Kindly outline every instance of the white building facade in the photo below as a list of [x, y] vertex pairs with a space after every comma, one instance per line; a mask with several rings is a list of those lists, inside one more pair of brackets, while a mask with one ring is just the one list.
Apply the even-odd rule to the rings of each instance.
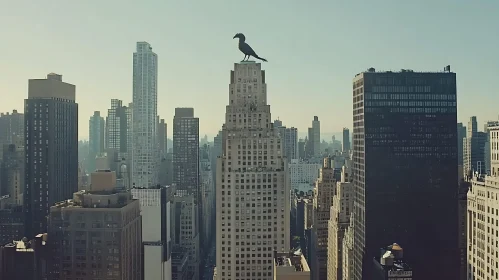
[[289, 168], [291, 180], [291, 189], [294, 190], [302, 191], [306, 193], [313, 190], [315, 183], [319, 176], [319, 171], [323, 165], [319, 163], [305, 161], [301, 161], [297, 159], [292, 159]]
[[171, 228], [172, 224], [171, 217], [171, 200], [170, 187], [163, 187], [152, 189], [132, 189], [131, 192], [134, 199], [138, 199], [141, 205], [142, 225], [142, 239], [144, 247], [144, 280], [172, 280], [171, 239]]
[[471, 188], [468, 192], [467, 239], [468, 250], [467, 254], [468, 272], [467, 279], [474, 280], [499, 279], [499, 246], [499, 174], [499, 126], [489, 127], [490, 145], [491, 176], [474, 175]]
[[271, 121], [270, 105], [267, 104], [267, 90], [265, 80], [265, 71], [261, 71], [261, 64], [250, 61], [235, 63], [229, 87], [229, 104], [226, 108], [225, 123], [223, 127], [223, 154], [217, 161], [217, 179], [216, 210], [217, 214], [216, 229], [217, 239], [216, 256], [217, 280], [247, 280], [251, 279], [274, 280], [273, 260], [274, 250], [278, 252], [288, 252], [290, 243], [290, 183], [287, 162], [283, 156], [283, 149], [281, 140]]
[[133, 103], [132, 170], [132, 175], [131, 179], [133, 187], [149, 187], [159, 183], [158, 171], [159, 163], [159, 147], [157, 143], [157, 72], [158, 74], [157, 55], [152, 51], [152, 47], [146, 42], [137, 42], [137, 50], [133, 55]]

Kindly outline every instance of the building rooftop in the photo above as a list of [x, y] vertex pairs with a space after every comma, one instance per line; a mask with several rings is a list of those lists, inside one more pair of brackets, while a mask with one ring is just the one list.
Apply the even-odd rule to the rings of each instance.
[[392, 73], [417, 73], [421, 74], [436, 73], [446, 74], [447, 73], [453, 73], [450, 69], [450, 65], [446, 65], [441, 71], [415, 71], [411, 69], [403, 69], [392, 71], [394, 70], [387, 70], [377, 71], [375, 68], [371, 67], [367, 69], [367, 70], [360, 73], [356, 74], [356, 77], [364, 73], [377, 73], [381, 74]]
[[305, 259], [301, 252], [302, 251], [296, 251], [296, 252], [288, 254], [276, 254], [275, 261], [275, 266], [278, 267], [294, 267], [294, 271], [297, 272], [306, 272], [310, 271], [308, 264]]

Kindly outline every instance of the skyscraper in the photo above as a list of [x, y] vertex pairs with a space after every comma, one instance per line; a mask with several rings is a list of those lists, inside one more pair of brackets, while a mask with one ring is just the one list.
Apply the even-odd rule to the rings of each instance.
[[71, 198], [73, 193], [78, 190], [78, 106], [75, 100], [75, 86], [61, 81], [63, 76], [52, 73], [45, 79], [35, 79], [29, 80], [28, 91], [28, 99], [25, 99], [25, 176], [24, 203], [26, 234], [26, 238], [33, 238], [36, 234], [46, 232], [47, 228], [47, 218], [50, 206], [56, 202]]
[[396, 241], [404, 245], [408, 252], [405, 258], [412, 266], [420, 279], [458, 279], [459, 256], [458, 245], [458, 191], [457, 156], [456, 75], [450, 71], [450, 66], [443, 72], [415, 72], [411, 70], [403, 70], [399, 72], [376, 72], [374, 68], [359, 74], [353, 79], [353, 118], [354, 122], [353, 169], [353, 180], [355, 195], [353, 218], [355, 226], [354, 245], [354, 275], [351, 279], [360, 279], [363, 270], [365, 279], [370, 279], [373, 258], [379, 254], [379, 248]]
[[194, 108], [176, 108], [173, 123], [173, 171], [174, 175], [173, 182], [176, 185], [177, 189], [187, 190], [192, 193], [197, 195], [199, 187], [199, 118], [194, 117]]
[[348, 155], [350, 151], [350, 132], [348, 128], [343, 128], [343, 132], [342, 147], [342, 151]]
[[313, 155], [316, 156], [320, 156], [321, 152], [320, 145], [321, 144], [320, 137], [321, 137], [320, 130], [320, 122], [317, 116], [314, 116], [314, 120], [312, 122], [312, 130], [313, 140], [312, 138], [313, 144]]
[[229, 95], [229, 104], [226, 108], [225, 123], [223, 127], [223, 153], [217, 162], [217, 187], [216, 202], [217, 222], [216, 271], [218, 280], [274, 279], [273, 262], [274, 251], [288, 252], [290, 241], [290, 192], [288, 167], [283, 155], [282, 143], [276, 130], [272, 127], [270, 107], [267, 102], [267, 90], [265, 78], [265, 71], [261, 71], [261, 64], [250, 61], [235, 64], [230, 76]]
[[159, 183], [158, 173], [159, 161], [159, 157], [157, 141], [157, 91], [158, 59], [149, 43], [145, 42], [137, 42], [137, 50], [133, 55], [133, 108], [132, 173], [132, 186], [139, 187], [147, 187], [155, 185]]
[[464, 152], [463, 156], [464, 164], [464, 176], [471, 176], [471, 172], [478, 172], [481, 174], [486, 174], [485, 155], [485, 147], [487, 140], [487, 134], [484, 132], [478, 131], [477, 119], [476, 116], [471, 116], [467, 128]]
[[93, 116], [90, 117], [89, 124], [89, 156], [87, 160], [87, 171], [91, 172], [95, 171], [95, 164], [97, 156], [104, 152], [104, 145], [105, 147], [104, 138], [104, 133], [105, 135], [104, 129], [105, 125], [104, 118], [101, 116], [99, 111], [95, 111]]
[[106, 119], [106, 149], [113, 149], [119, 154], [118, 158], [125, 158], [126, 160], [130, 160], [129, 153], [130, 152], [128, 148], [130, 144], [128, 140], [131, 133], [132, 127], [131, 118], [132, 112], [130, 107], [124, 106], [122, 100], [115, 99], [111, 99], [111, 107], [108, 111]]
[[463, 123], [458, 123], [457, 126], [457, 139], [458, 145], [458, 168], [459, 178], [463, 178], [464, 176], [463, 172], [464, 172], [463, 166], [464, 160], [463, 161], [464, 155], [464, 147], [463, 145], [466, 140], [466, 126], [463, 126]]
[[274, 120], [274, 126], [279, 132], [283, 146], [284, 156], [286, 156], [288, 163], [293, 159], [298, 159], [298, 130], [294, 127], [288, 128], [282, 125], [282, 121], [278, 120]]
[[[189, 251], [189, 269], [197, 278], [200, 249], [199, 245], [200, 231], [200, 217], [203, 217], [201, 201], [199, 158], [199, 118], [194, 117], [194, 108], [176, 108], [173, 123], [173, 182], [176, 186], [177, 192], [175, 199], [175, 205], [182, 205], [180, 208], [176, 206], [176, 212], [180, 219], [175, 221], [175, 232], [180, 231], [181, 240], [178, 244], [182, 246], [185, 250]], [[188, 229], [184, 229], [184, 225], [188, 225]], [[180, 238], [177, 233], [175, 237]], [[183, 223], [179, 222], [182, 219]]]

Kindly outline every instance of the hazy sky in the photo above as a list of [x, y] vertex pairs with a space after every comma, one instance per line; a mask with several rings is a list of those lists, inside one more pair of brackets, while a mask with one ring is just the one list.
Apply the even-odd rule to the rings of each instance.
[[23, 110], [24, 99], [27, 95], [27, 79], [44, 78], [48, 72], [62, 73], [64, 81], [76, 85], [76, 94], [79, 105], [79, 138], [88, 138], [88, 119], [96, 109], [106, 114], [112, 97], [132, 102], [132, 57], [137, 41], [148, 41], [159, 56], [158, 113], [171, 125], [175, 107], [194, 107], [201, 124], [201, 135], [213, 136], [222, 125], [228, 98], [229, 72], [244, 56], [237, 48], [237, 40], [232, 39], [235, 33], [242, 32], [259, 55], [270, 60], [262, 66], [267, 72], [268, 95], [274, 120], [279, 117], [286, 126], [294, 126], [304, 133], [315, 115], [319, 116], [322, 132], [335, 132], [352, 125], [352, 110], [351, 83], [354, 75], [370, 67], [382, 70], [398, 70], [402, 68], [438, 71], [450, 64], [458, 79], [458, 118], [465, 123], [470, 115], [477, 115], [480, 123], [498, 118], [499, 92], [497, 82], [499, 63], [499, 1], [435, 0], [406, 1], [394, 0], [367, 1], [221, 0], [175, 1], [99, 0], [72, 1], [0, 0], [0, 111]]

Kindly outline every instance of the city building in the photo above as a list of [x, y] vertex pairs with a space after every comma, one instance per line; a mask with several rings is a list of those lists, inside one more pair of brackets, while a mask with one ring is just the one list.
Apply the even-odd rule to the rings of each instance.
[[283, 149], [280, 137], [272, 126], [270, 108], [267, 102], [266, 72], [261, 69], [261, 63], [247, 61], [235, 64], [230, 76], [229, 95], [229, 103], [226, 107], [225, 122], [223, 126], [223, 151], [217, 162], [216, 225], [216, 267], [218, 280], [242, 280], [255, 279], [270, 280], [275, 278], [273, 267], [274, 252], [289, 252], [290, 236], [290, 181], [287, 161], [283, 155]]
[[467, 261], [468, 265], [467, 270], [467, 279], [483, 280], [488, 279], [499, 279], [499, 262], [497, 246], [499, 229], [498, 223], [499, 219], [499, 141], [499, 126], [489, 127], [491, 154], [491, 175], [486, 175], [477, 173], [473, 174], [471, 182], [471, 187], [468, 192], [467, 197]]
[[306, 231], [312, 228], [313, 224], [313, 196], [306, 195], [302, 197], [295, 197], [293, 202], [293, 206], [296, 205], [296, 212], [291, 221], [292, 225], [295, 224], [292, 228], [294, 228], [293, 238], [298, 237], [299, 239], [299, 246], [305, 256], [307, 256], [308, 250], [306, 239]]
[[291, 162], [292, 159], [298, 159], [298, 132], [297, 128], [292, 127], [288, 128], [282, 125], [282, 121], [278, 120], [274, 120], [274, 126], [278, 131], [282, 141], [284, 154], [287, 158], [288, 162]]
[[222, 155], [222, 150], [223, 140], [222, 131], [219, 131], [217, 135], [217, 136], [214, 137], [212, 153], [211, 155], [212, 159], [212, 171], [214, 183], [216, 186], [217, 171], [217, 167], [216, 169], [217, 163], [217, 158]]
[[194, 117], [194, 108], [175, 108], [175, 115], [173, 121], [173, 182], [176, 186], [177, 190], [187, 190], [191, 193], [196, 194], [196, 198], [198, 198], [199, 188], [199, 118]]
[[330, 219], [328, 223], [328, 235], [327, 280], [344, 280], [342, 271], [343, 269], [342, 264], [343, 260], [342, 251], [342, 246], [345, 233], [350, 224], [350, 216], [353, 209], [353, 197], [354, 199], [353, 185], [350, 181], [350, 175], [347, 167], [342, 167], [341, 181], [337, 182], [336, 193], [333, 197], [333, 200], [330, 212]]
[[302, 161], [295, 159], [289, 164], [290, 180], [291, 184], [291, 189], [294, 190], [302, 191], [306, 193], [313, 190], [315, 183], [319, 176], [319, 171], [323, 164], [312, 162], [306, 161]]
[[312, 142], [312, 148], [313, 156], [320, 156], [322, 151], [320, 149], [320, 145], [321, 141], [320, 136], [320, 122], [317, 116], [314, 116], [314, 120], [312, 122], [311, 133], [308, 140]]
[[274, 260], [274, 266], [275, 280], [310, 280], [310, 269], [306, 260], [302, 253], [298, 251], [299, 252], [283, 253], [276, 253]]
[[47, 264], [50, 260], [50, 248], [47, 244], [47, 234], [38, 234], [33, 240], [29, 241], [26, 237], [19, 241], [11, 240], [6, 244], [2, 244], [0, 248], [0, 279], [10, 280], [11, 279], [34, 280], [46, 279], [50, 276]]
[[331, 165], [331, 158], [325, 157], [323, 162], [323, 166], [320, 170], [320, 175], [316, 182], [314, 190], [314, 198], [313, 225], [314, 237], [315, 253], [311, 261], [312, 265], [313, 275], [312, 280], [327, 279], [328, 259], [328, 225], [330, 218], [331, 207], [333, 202], [333, 198], [336, 193], [336, 187], [337, 181], [335, 178], [335, 170]]
[[471, 176], [473, 172], [478, 172], [481, 174], [486, 174], [485, 155], [485, 144], [487, 140], [487, 133], [478, 131], [478, 128], [476, 116], [472, 116], [468, 123], [466, 137], [465, 142], [462, 144], [465, 145], [463, 157], [464, 163], [464, 168], [463, 172], [464, 176]]
[[104, 152], [105, 142], [104, 143], [105, 136], [104, 138], [105, 132], [105, 122], [103, 117], [101, 116], [99, 111], [95, 111], [93, 116], [90, 117], [89, 124], [89, 155], [87, 159], [87, 172], [95, 172], [95, 161], [97, 156]]
[[490, 154], [491, 156], [490, 149], [490, 132], [488, 128], [490, 127], [494, 127], [499, 125], [499, 121], [487, 121], [484, 126], [485, 139], [484, 148], [484, 163], [485, 169], [484, 174], [490, 174], [491, 172], [491, 161]]
[[20, 146], [15, 144], [4, 144], [3, 149], [3, 160], [0, 160], [0, 195], [4, 196], [8, 194], [15, 204], [19, 205], [23, 205], [24, 179], [25, 174], [24, 169], [25, 155], [24, 146]]
[[[355, 194], [354, 209], [354, 274], [351, 279], [361, 279], [363, 273], [366, 280], [372, 274], [372, 259], [379, 254], [379, 248], [396, 240], [405, 245], [408, 252], [406, 259], [422, 279], [458, 279], [459, 268], [458, 235], [458, 201], [456, 87], [456, 74], [450, 71], [449, 65], [443, 72], [417, 72], [410, 70], [378, 72], [373, 68], [357, 75], [353, 81], [353, 181]], [[434, 244], [438, 244], [438, 250], [434, 250]]]
[[173, 194], [172, 187], [161, 187], [141, 188], [137, 188], [131, 189], [132, 196], [140, 202], [140, 206], [142, 219], [142, 233], [143, 255], [143, 280], [171, 280], [172, 274], [172, 264], [171, 253], [172, 249], [171, 238], [172, 224], [171, 217], [171, 210], [173, 199]]
[[72, 199], [56, 203], [50, 208], [48, 234], [52, 248], [51, 260], [54, 279], [72, 280], [78, 278], [84, 280], [99, 279], [119, 280], [123, 279], [136, 280], [142, 280], [142, 220], [139, 200], [133, 200], [130, 192], [120, 192], [116, 190], [116, 173], [104, 170], [92, 173], [90, 191], [75, 192]]
[[172, 280], [193, 280], [193, 273], [189, 269], [189, 254], [179, 245], [174, 245], [172, 252]]
[[159, 155], [157, 141], [157, 92], [158, 70], [158, 59], [157, 54], [153, 52], [150, 44], [146, 42], [138, 42], [136, 51], [133, 55], [133, 100], [132, 113], [133, 117], [132, 121], [132, 164], [131, 181], [133, 187], [148, 187], [157, 185], [159, 182]]
[[457, 126], [458, 149], [458, 166], [459, 180], [464, 178], [464, 150], [464, 146], [466, 139], [466, 126], [463, 125], [463, 123], [458, 123]]
[[[10, 114], [9, 112], [0, 114], [0, 148], [7, 144], [17, 144], [16, 142], [22, 143], [24, 146], [24, 114], [20, 113], [16, 110], [12, 110], [14, 111]], [[0, 161], [2, 158], [2, 151], [0, 151]]]
[[341, 272], [343, 279], [354, 279], [355, 275], [354, 257], [354, 253], [359, 254], [354, 248], [354, 217], [355, 213], [351, 213], [350, 224], [345, 231], [343, 241], [341, 245], [342, 264], [342, 268]]
[[397, 243], [393, 243], [393, 244], [385, 248], [381, 248], [381, 253], [378, 257], [374, 257], [373, 280], [412, 280], [412, 268], [404, 261], [403, 256], [403, 250]]
[[304, 139], [300, 139], [298, 143], [298, 157], [300, 160], [304, 160], [306, 157], [306, 141]]
[[[125, 161], [125, 162], [129, 168], [131, 163], [132, 135], [132, 104], [130, 103], [128, 107], [124, 105], [122, 100], [116, 99], [111, 99], [111, 105], [106, 118], [106, 127], [105, 136], [106, 150], [108, 153], [112, 151], [117, 154], [116, 160], [119, 162]], [[121, 179], [120, 168], [117, 168], [117, 177]]]
[[[200, 250], [200, 231], [198, 227], [199, 226], [198, 209], [196, 202], [196, 198], [194, 194], [190, 193], [186, 190], [176, 190], [174, 197], [172, 213], [173, 213], [173, 219], [174, 229], [172, 235], [172, 240], [174, 244], [180, 246], [183, 251], [187, 252], [188, 259], [187, 268], [193, 280], [199, 278]], [[176, 267], [175, 270], [179, 271], [180, 267]], [[181, 264], [183, 266], [182, 262], [177, 262], [177, 264]]]
[[215, 204], [215, 184], [212, 176], [211, 153], [211, 149], [208, 144], [204, 144], [200, 149], [200, 188], [201, 194], [202, 216], [200, 220], [201, 234], [200, 245], [201, 243], [203, 252], [209, 252], [210, 248], [215, 244], [212, 243], [216, 228], [215, 227], [216, 223]]
[[158, 143], [160, 155], [161, 159], [164, 159], [166, 156], [167, 151], [168, 153], [167, 140], [167, 124], [166, 124], [164, 119], [159, 119], [158, 115], [159, 122], [158, 123], [158, 131], [157, 129], [158, 135]]
[[7, 195], [0, 198], [0, 245], [4, 245], [17, 239], [24, 235], [24, 217], [22, 209], [22, 205], [11, 204], [9, 203], [4, 204], [3, 201], [5, 200], [9, 200], [9, 196]]
[[343, 133], [342, 146], [342, 150], [345, 155], [349, 155], [350, 149], [351, 149], [350, 140], [350, 130], [347, 128], [343, 128]]
[[25, 101], [25, 152], [25, 188], [23, 193], [26, 231], [25, 237], [31, 239], [37, 234], [47, 231], [47, 217], [49, 213], [49, 207], [56, 202], [70, 199], [72, 195], [78, 188], [78, 105], [75, 101], [75, 86], [62, 81], [62, 76], [52, 73], [47, 75], [47, 79], [30, 79], [28, 87], [28, 97]]

